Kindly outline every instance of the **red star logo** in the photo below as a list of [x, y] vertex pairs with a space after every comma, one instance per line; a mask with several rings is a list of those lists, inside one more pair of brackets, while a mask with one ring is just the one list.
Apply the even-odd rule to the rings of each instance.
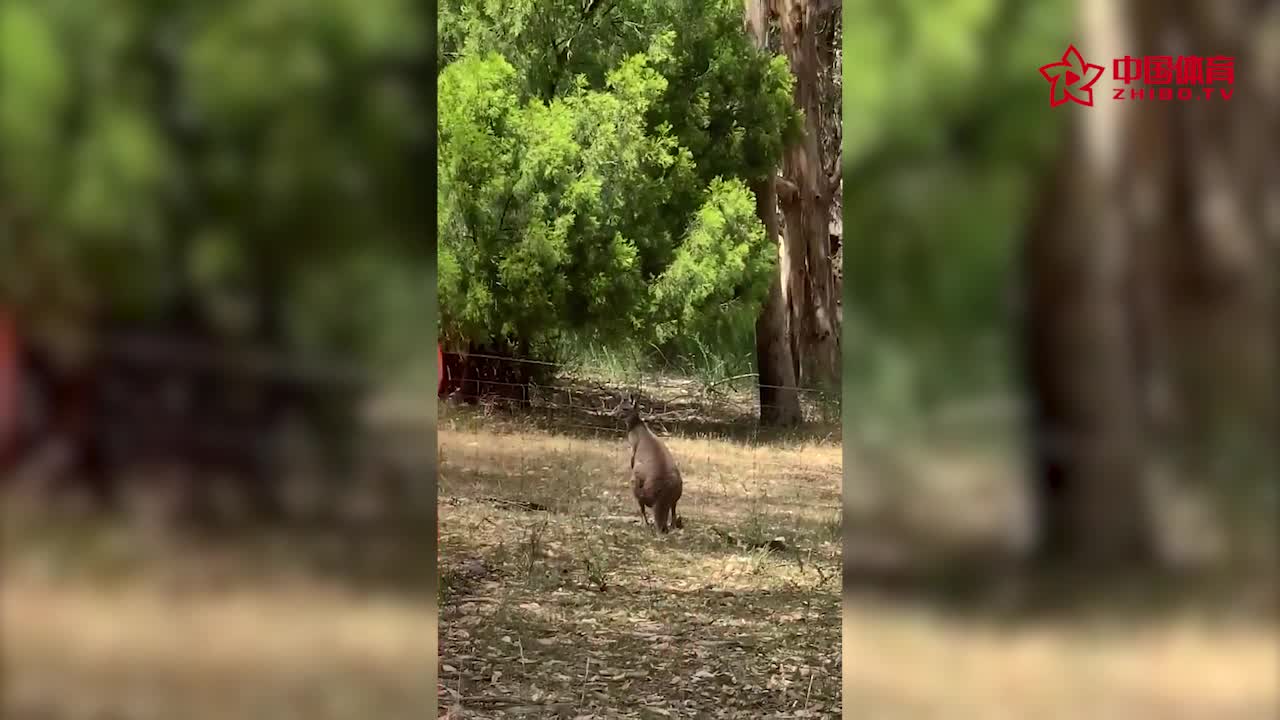
[[[1056, 107], [1070, 101], [1089, 107], [1093, 107], [1093, 92], [1090, 87], [1101, 77], [1104, 67], [1086, 62], [1074, 45], [1070, 45], [1063, 55], [1060, 61], [1039, 67], [1041, 75], [1051, 83], [1050, 107]], [[1059, 81], [1064, 79], [1064, 83], [1060, 86]]]

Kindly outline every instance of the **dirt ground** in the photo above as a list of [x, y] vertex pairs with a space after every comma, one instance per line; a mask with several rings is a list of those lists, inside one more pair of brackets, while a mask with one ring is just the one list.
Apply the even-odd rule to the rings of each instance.
[[837, 441], [784, 441], [758, 445], [708, 436], [667, 438], [686, 479], [679, 510], [686, 526], [663, 538], [644, 528], [626, 478], [628, 445], [620, 429], [554, 435], [516, 423], [495, 423], [456, 411], [440, 425], [441, 631], [440, 710], [448, 717], [695, 718], [831, 718], [840, 717], [839, 591], [841, 447]]
[[[4, 717], [33, 720], [219, 718], [421, 718], [430, 702], [427, 679], [433, 667], [435, 627], [429, 593], [413, 596], [311, 575], [249, 569], [254, 554], [293, 554], [298, 540], [287, 538], [228, 551], [168, 546], [158, 558], [126, 529], [93, 530], [91, 538], [79, 527], [58, 540], [42, 539], [39, 546], [7, 552], [0, 616], [4, 631]], [[82, 569], [85, 562], [97, 563], [92, 572]]]
[[[389, 525], [380, 530], [282, 529], [211, 539], [179, 537], [145, 519], [101, 521], [47, 512], [6, 497], [0, 507], [3, 717], [35, 720], [217, 718], [423, 718], [435, 707], [444, 717], [695, 718], [835, 718], [843, 709], [874, 720], [950, 719], [1269, 720], [1280, 716], [1280, 626], [1276, 563], [1255, 565], [1250, 578], [1197, 579], [1195, 593], [1134, 577], [1127, 598], [1036, 609], [1027, 596], [1048, 592], [1060, 600], [1074, 592], [1028, 588], [1015, 580], [979, 576], [962, 564], [894, 582], [874, 570], [929, 545], [951, 548], [1019, 536], [1018, 467], [966, 448], [878, 455], [863, 446], [852, 452], [844, 487], [845, 537], [841, 546], [841, 445], [837, 439], [784, 439], [761, 445], [705, 434], [669, 440], [685, 471], [684, 529], [664, 538], [644, 531], [625, 482], [626, 442], [617, 428], [565, 435], [452, 411], [440, 424], [440, 585], [436, 596], [422, 561], [430, 542]], [[841, 637], [841, 565], [847, 576]], [[430, 698], [433, 669], [441, 680]]]
[[846, 603], [843, 645], [847, 672], [843, 704], [854, 716], [898, 720], [964, 718], [996, 720], [1097, 718], [1103, 720], [1272, 720], [1280, 710], [1277, 681], [1280, 676], [1276, 626], [1257, 622], [1208, 619], [1191, 615], [1164, 617], [1145, 622], [1092, 619], [1060, 619], [1013, 625], [1004, 622], [963, 620], [917, 605], [863, 598]]
[[1010, 547], [1025, 539], [1020, 470], [1012, 451], [984, 449], [972, 442], [881, 459], [863, 449], [853, 453], [845, 484], [847, 534], [843, 549], [845, 596], [843, 609], [844, 707], [852, 716], [888, 720], [1023, 720], [1270, 720], [1280, 717], [1280, 567], [1264, 536], [1256, 539], [1264, 554], [1236, 568], [1216, 567], [1212, 558], [1226, 539], [1187, 498], [1161, 497], [1158, 504], [1165, 543], [1193, 563], [1180, 571], [1112, 579], [1042, 577], [965, 552], [929, 561], [930, 549]]
[[[106, 515], [88, 512], [74, 503], [52, 502], [11, 489], [0, 500], [0, 664], [4, 665], [0, 717], [27, 720], [290, 720], [363, 720], [367, 718], [418, 720], [431, 714], [437, 632], [430, 551], [434, 539], [418, 505], [392, 518], [385, 512], [389, 497], [348, 476], [340, 502], [347, 510], [346, 519], [318, 522], [237, 525], [197, 532], [173, 520], [158, 484], [132, 490], [126, 512]], [[404, 429], [404, 435], [422, 437], [418, 425]], [[407, 470], [430, 467], [411, 458]], [[410, 483], [423, 475], [406, 473]]]

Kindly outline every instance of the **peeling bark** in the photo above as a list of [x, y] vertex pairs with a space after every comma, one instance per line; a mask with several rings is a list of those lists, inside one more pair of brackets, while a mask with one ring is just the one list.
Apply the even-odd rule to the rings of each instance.
[[783, 174], [789, 186], [794, 186], [796, 192], [779, 195], [786, 222], [786, 246], [790, 265], [787, 283], [789, 294], [789, 317], [799, 366], [798, 379], [803, 384], [840, 381], [840, 333], [836, 318], [835, 284], [831, 266], [828, 231], [831, 194], [821, 152], [821, 116], [819, 98], [819, 58], [816, 27], [818, 7], [808, 0], [778, 0], [777, 7], [783, 47], [795, 78], [794, 93], [795, 105], [804, 112], [803, 137], [784, 152]]
[[[756, 324], [756, 347], [761, 425], [788, 426], [799, 423], [802, 418], [797, 387], [797, 377], [789, 323], [787, 301], [782, 282], [786, 266], [780, 252], [779, 269], [770, 286], [769, 292]], [[777, 198], [772, 177], [753, 184], [758, 213], [768, 237], [776, 244], [781, 241], [777, 213]], [[748, 0], [746, 4], [746, 26], [757, 47], [766, 48], [770, 14], [769, 0]]]

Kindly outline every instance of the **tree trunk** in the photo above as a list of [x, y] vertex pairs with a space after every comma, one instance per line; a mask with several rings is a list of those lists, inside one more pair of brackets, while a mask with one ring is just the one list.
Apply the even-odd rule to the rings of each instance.
[[18, 444], [20, 382], [19, 369], [19, 343], [16, 324], [11, 313], [0, 305], [0, 481], [6, 475]]
[[[782, 287], [784, 263], [779, 252], [778, 271], [775, 275], [756, 326], [756, 345], [761, 425], [792, 426], [802, 420], [786, 301]], [[758, 214], [772, 243], [780, 243], [777, 209], [777, 200], [773, 175], [753, 184]], [[769, 0], [746, 0], [746, 26], [757, 47], [766, 49], [770, 14]]]
[[788, 58], [795, 81], [793, 96], [797, 107], [804, 112], [803, 137], [785, 151], [783, 166], [787, 191], [779, 196], [786, 222], [785, 239], [790, 266], [788, 282], [791, 329], [799, 351], [801, 383], [840, 381], [840, 338], [835, 315], [834, 279], [831, 267], [829, 240], [829, 214], [832, 188], [825, 173], [821, 150], [820, 69], [817, 41], [818, 8], [809, 0], [777, 0], [783, 48]]
[[[782, 292], [781, 273], [775, 275], [756, 327], [756, 347], [759, 383], [760, 421], [762, 425], [779, 426], [790, 426], [798, 424], [802, 418], [789, 337], [787, 311]], [[769, 237], [778, 238], [776, 199], [771, 179], [756, 183], [757, 208]]]
[[1217, 430], [1227, 426], [1276, 427], [1275, 270], [1267, 251], [1269, 193], [1266, 175], [1277, 159], [1276, 142], [1267, 121], [1274, 123], [1275, 91], [1264, 78], [1273, 77], [1277, 61], [1266, 52], [1268, 19], [1274, 28], [1277, 14], [1254, 3], [1227, 0], [1210, 5], [1133, 0], [1134, 26], [1142, 28], [1141, 55], [1224, 55], [1236, 58], [1241, 72], [1239, 93], [1229, 101], [1144, 104], [1144, 132], [1165, 138], [1165, 148], [1176, 148], [1166, 163], [1152, 163], [1153, 213], [1168, 218], [1161, 279], [1170, 346], [1176, 360], [1171, 367], [1179, 404], [1184, 408], [1177, 434], [1180, 446], [1212, 445]]
[[[1107, 72], [1094, 88], [1096, 106], [1089, 109], [1066, 107], [1073, 112], [1071, 133], [1029, 233], [1026, 258], [1029, 283], [1025, 341], [1035, 468], [1032, 492], [1037, 501], [1039, 554], [1044, 561], [1069, 563], [1097, 569], [1112, 565], [1148, 564], [1154, 557], [1154, 543], [1144, 496], [1145, 472], [1138, 370], [1129, 279], [1133, 261], [1122, 154], [1126, 146], [1127, 103], [1111, 101]], [[1121, 58], [1127, 51], [1122, 21], [1108, 0], [1082, 0], [1083, 26], [1079, 46], [1085, 58]]]

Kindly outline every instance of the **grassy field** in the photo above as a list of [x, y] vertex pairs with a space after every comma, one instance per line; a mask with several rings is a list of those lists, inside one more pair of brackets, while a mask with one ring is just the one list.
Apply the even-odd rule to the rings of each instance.
[[628, 441], [605, 417], [597, 420], [604, 430], [552, 434], [524, 420], [481, 417], [471, 410], [443, 409], [440, 423], [441, 633], [440, 709], [446, 717], [707, 718], [834, 718], [840, 716], [839, 587], [841, 447], [838, 440], [789, 440], [759, 445], [710, 435], [666, 439], [682, 468], [686, 486], [679, 508], [686, 527], [662, 538], [644, 529], [626, 477]]
[[[643, 529], [625, 480], [627, 441], [609, 420], [580, 418], [552, 434], [555, 418], [520, 418], [447, 408], [440, 423], [440, 650], [422, 534], [391, 523], [264, 529], [217, 537], [176, 533], [139, 512], [127, 518], [91, 519], [4, 497], [0, 507], [2, 717], [38, 720], [423, 718], [432, 710], [452, 718], [839, 717], [841, 709], [875, 720], [949, 719], [1270, 720], [1280, 716], [1280, 594], [1274, 553], [1220, 574], [1129, 579], [1103, 592], [1080, 593], [1090, 582], [1046, 584], [1016, 571], [969, 564], [965, 550], [1017, 543], [1022, 499], [1012, 454], [963, 443], [889, 452], [861, 446], [849, 454], [843, 549], [840, 534], [842, 452], [838, 439], [792, 437], [759, 444], [708, 431], [668, 439], [685, 471], [684, 529], [662, 538]], [[1224, 542], [1190, 501], [1163, 511], [1167, 537], [1187, 542], [1186, 554]], [[841, 564], [845, 572], [842, 643], [838, 621]], [[434, 669], [441, 674], [433, 699], [428, 681]]]
[[1101, 583], [1089, 578], [1044, 577], [991, 559], [990, 549], [1013, 547], [1024, 534], [1020, 477], [1011, 450], [981, 450], [977, 442], [932, 446], [928, 452], [877, 454], [863, 448], [852, 454], [845, 494], [847, 530], [844, 548], [845, 598], [843, 610], [844, 708], [854, 717], [882, 720], [1022, 720], [1271, 720], [1280, 716], [1280, 599], [1274, 523], [1261, 529], [1250, 563], [1230, 569], [1210, 563], [1226, 541], [1187, 498], [1162, 497], [1161, 521], [1167, 544], [1192, 562], [1181, 571], [1145, 577], [1131, 576]]
[[308, 551], [356, 559], [375, 551], [321, 546], [321, 540], [303, 540], [291, 534], [202, 548], [169, 540], [160, 545], [132, 528], [77, 525], [41, 529], [39, 539], [8, 537], [0, 617], [4, 630], [4, 717], [33, 720], [219, 718], [288, 719], [422, 718], [431, 704], [427, 679], [433, 667], [435, 625], [428, 592], [412, 594], [304, 570], [293, 563], [305, 542], [316, 545]]
[[[348, 516], [330, 521], [235, 527], [197, 533], [173, 522], [163, 509], [163, 492], [143, 488], [131, 493], [128, 511], [105, 517], [11, 490], [0, 501], [0, 545], [3, 575], [0, 585], [3, 681], [0, 716], [24, 720], [291, 720], [364, 720], [370, 718], [419, 720], [433, 712], [432, 677], [436, 663], [435, 620], [427, 524], [414, 510], [393, 518], [378, 508], [378, 495], [346, 478], [353, 494], [341, 497]], [[421, 441], [421, 428], [416, 425], [403, 431]]]
[[925, 720], [963, 717], [975, 720], [1073, 720], [1084, 717], [1105, 720], [1273, 720], [1279, 711], [1276, 625], [1263, 622], [1206, 618], [1192, 613], [1146, 619], [1062, 618], [1012, 624], [996, 620], [960, 619], [921, 604], [860, 597], [845, 604], [844, 653], [847, 670], [843, 703], [852, 716], [888, 720]]

